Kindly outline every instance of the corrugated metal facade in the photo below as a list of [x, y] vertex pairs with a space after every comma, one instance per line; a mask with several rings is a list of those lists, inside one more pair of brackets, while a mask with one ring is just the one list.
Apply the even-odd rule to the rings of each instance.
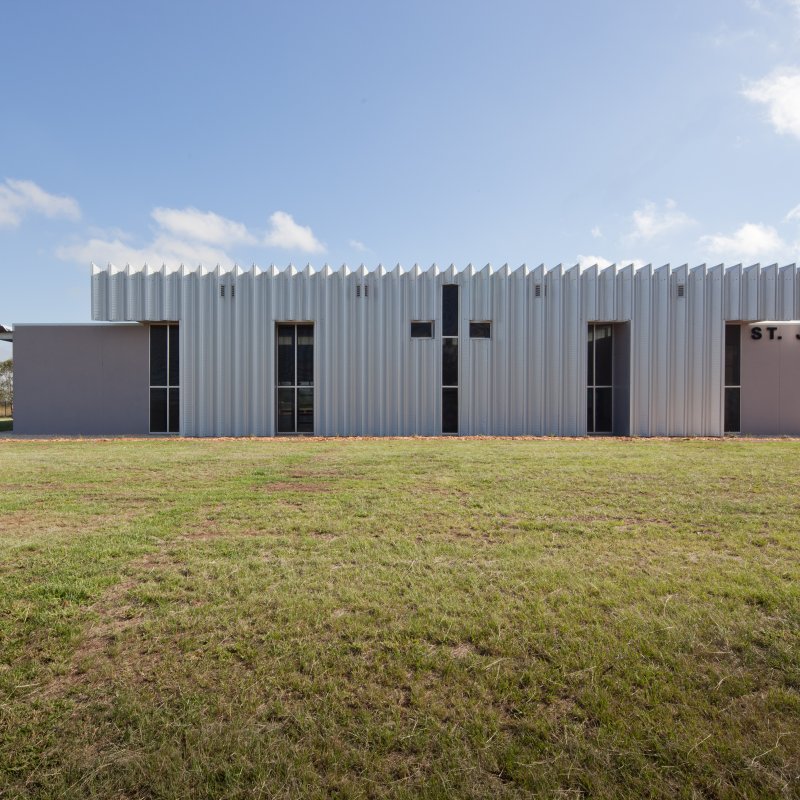
[[[270, 436], [275, 434], [275, 331], [277, 322], [314, 322], [315, 428], [316, 435], [434, 435], [441, 432], [441, 286], [459, 284], [459, 433], [463, 435], [582, 435], [586, 433], [587, 326], [591, 322], [630, 323], [630, 433], [635, 436], [723, 434], [723, 370], [725, 321], [800, 320], [800, 287], [795, 266], [748, 267], [668, 267], [545, 268], [421, 269], [289, 269], [214, 271], [92, 268], [92, 317], [99, 321], [180, 321], [181, 434], [189, 436]], [[434, 339], [411, 339], [411, 320], [435, 320]], [[469, 339], [470, 320], [491, 320], [491, 339]]]

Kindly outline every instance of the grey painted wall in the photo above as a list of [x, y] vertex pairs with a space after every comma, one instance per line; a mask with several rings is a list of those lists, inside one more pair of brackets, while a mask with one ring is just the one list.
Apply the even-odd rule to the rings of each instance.
[[[800, 435], [800, 338], [800, 325], [793, 323], [773, 323], [766, 322], [742, 326], [741, 341], [741, 430], [743, 434], [768, 435]], [[751, 332], [756, 327], [761, 329], [761, 339], [753, 339]], [[771, 339], [768, 326], [776, 328]]]
[[15, 386], [15, 409], [14, 432], [24, 434], [145, 434], [149, 432], [149, 342], [148, 327], [143, 325], [17, 325], [14, 332]]

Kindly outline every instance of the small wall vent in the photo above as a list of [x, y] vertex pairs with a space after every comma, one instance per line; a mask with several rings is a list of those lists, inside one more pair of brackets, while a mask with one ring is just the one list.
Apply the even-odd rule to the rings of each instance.
[[677, 297], [680, 298], [684, 298], [685, 296], [685, 285], [683, 284], [677, 284]]
[[220, 297], [224, 298], [225, 296], [225, 287], [226, 286], [222, 285], [220, 287]]
[[231, 288], [231, 293], [230, 291], [231, 298], [234, 298], [235, 296], [235, 285], [233, 285], [229, 288]]
[[542, 285], [540, 284], [535, 284], [534, 289], [534, 294], [536, 298], [538, 298], [542, 296]]

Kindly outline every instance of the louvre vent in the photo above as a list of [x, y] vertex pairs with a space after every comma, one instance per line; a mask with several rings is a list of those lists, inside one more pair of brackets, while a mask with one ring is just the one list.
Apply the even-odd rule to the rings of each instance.
[[222, 285], [220, 287], [220, 297], [225, 297], [225, 287], [226, 286]]
[[677, 297], [680, 298], [684, 298], [685, 294], [685, 285], [683, 284], [678, 284], [677, 287]]
[[232, 285], [230, 295], [231, 293], [231, 298], [234, 298], [235, 296], [235, 285]]
[[535, 284], [534, 291], [535, 297], [538, 298], [542, 296], [542, 288], [541, 284]]
[[362, 285], [358, 284], [356, 286], [356, 297], [360, 297], [361, 295], [361, 286]]

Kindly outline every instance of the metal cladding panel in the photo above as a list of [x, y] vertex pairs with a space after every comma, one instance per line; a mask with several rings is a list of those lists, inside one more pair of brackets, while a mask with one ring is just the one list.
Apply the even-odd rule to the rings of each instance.
[[[800, 318], [800, 287], [796, 267], [658, 267], [537, 268], [458, 270], [453, 267], [403, 270], [399, 265], [392, 269], [307, 268], [232, 270], [92, 269], [92, 319], [114, 321], [179, 321], [181, 326], [181, 432], [185, 435], [275, 436], [275, 331], [277, 322], [314, 323], [315, 431], [318, 435], [435, 435], [441, 433], [442, 285], [455, 282], [459, 287], [459, 430], [464, 435], [581, 435], [586, 433], [586, 330], [589, 322], [631, 322], [630, 428], [633, 435], [718, 435], [722, 433], [724, 321], [786, 320]], [[411, 339], [411, 320], [433, 321], [433, 339]], [[470, 339], [469, 321], [491, 321], [490, 339]]]
[[742, 265], [736, 265], [726, 270], [724, 276], [724, 309], [725, 319], [732, 320], [738, 320], [742, 318], [742, 302], [741, 298], [742, 286]]
[[671, 335], [669, 340], [668, 357], [669, 361], [668, 368], [669, 383], [668, 396], [668, 422], [667, 431], [669, 435], [686, 435], [687, 427], [687, 405], [686, 393], [688, 382], [687, 375], [689, 362], [688, 355], [688, 334], [687, 330], [688, 314], [686, 295], [688, 280], [688, 267], [684, 265], [672, 270], [670, 277], [669, 308], [669, 327]]
[[759, 287], [761, 270], [760, 265], [756, 264], [743, 270], [743, 279], [741, 289], [741, 306], [742, 316], [739, 318], [743, 321], [757, 321], [759, 318]]
[[777, 320], [777, 289], [778, 267], [777, 263], [763, 268], [762, 267], [759, 291], [759, 318], [766, 320]]
[[776, 319], [783, 321], [791, 321], [795, 319], [795, 294], [796, 272], [794, 265], [789, 265], [779, 269], [777, 292], [778, 306]]

